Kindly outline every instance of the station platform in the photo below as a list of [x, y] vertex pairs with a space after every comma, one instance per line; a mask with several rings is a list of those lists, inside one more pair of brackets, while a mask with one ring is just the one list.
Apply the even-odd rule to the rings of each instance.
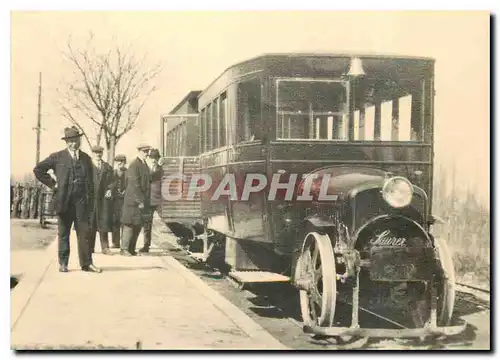
[[[71, 235], [71, 254], [68, 273], [60, 273], [57, 265], [57, 240], [37, 256], [31, 256], [19, 284], [11, 292], [11, 349], [16, 350], [220, 350], [224, 349], [241, 350], [285, 350], [285, 347], [239, 309], [207, 285], [198, 277], [173, 258], [160, 249], [152, 247], [149, 254], [131, 257], [119, 256], [119, 249], [112, 249], [113, 255], [102, 255], [98, 246], [93, 263], [103, 269], [102, 273], [89, 273], [81, 271], [78, 262], [76, 240], [74, 231]], [[136, 248], [142, 247], [142, 232]]]

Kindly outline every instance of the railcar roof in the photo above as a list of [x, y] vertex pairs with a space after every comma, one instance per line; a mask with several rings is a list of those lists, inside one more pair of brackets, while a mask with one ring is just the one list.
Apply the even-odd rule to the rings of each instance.
[[416, 62], [415, 66], [419, 66], [419, 64], [426, 63], [430, 65], [434, 63], [436, 59], [429, 57], [404, 55], [400, 54], [380, 53], [358, 52], [288, 52], [284, 53], [266, 53], [234, 63], [223, 71], [207, 86], [203, 90], [199, 96], [200, 97], [217, 82], [220, 78], [234, 70], [249, 64], [260, 62], [267, 63], [267, 60], [271, 62], [289, 59], [291, 60], [298, 59], [310, 59], [314, 58], [319, 59], [345, 59], [358, 57], [362, 59], [379, 60], [383, 62], [392, 61], [409, 61]]
[[317, 52], [298, 52], [276, 53], [264, 53], [260, 55], [241, 61], [233, 65], [229, 68], [245, 62], [261, 58], [268, 57], [319, 57], [342, 58], [348, 57], [349, 58], [353, 57], [377, 59], [377, 58], [382, 59], [388, 60], [392, 59], [397, 60], [414, 60], [431, 61], [435, 61], [435, 59], [431, 57], [415, 56], [411, 55], [407, 55], [392, 53], [358, 52], [323, 52], [319, 51]]
[[335, 58], [355, 58], [355, 57], [368, 59], [393, 60], [419, 60], [425, 62], [435, 62], [435, 59], [431, 57], [414, 56], [408, 55], [386, 53], [352, 52], [333, 52], [335, 53], [327, 52], [291, 52], [287, 53], [266, 53], [240, 61], [226, 68], [222, 73], [222, 74], [233, 68], [252, 61], [265, 58], [305, 58], [312, 57]]

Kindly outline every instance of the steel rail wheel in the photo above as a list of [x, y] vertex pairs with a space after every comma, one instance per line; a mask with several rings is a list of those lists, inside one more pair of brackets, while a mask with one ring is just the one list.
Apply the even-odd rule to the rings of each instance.
[[455, 302], [456, 282], [455, 271], [452, 256], [446, 243], [445, 239], [441, 237], [437, 237], [435, 240], [436, 248], [437, 246], [440, 261], [444, 275], [443, 283], [439, 283], [439, 287], [437, 293], [438, 297], [437, 301], [438, 319], [438, 325], [443, 326], [448, 326], [451, 320]]
[[[435, 245], [437, 250], [443, 278], [435, 283], [436, 289], [437, 326], [448, 326], [451, 321], [455, 302], [456, 284], [455, 272], [452, 257], [444, 238], [435, 238]], [[412, 316], [415, 327], [423, 327], [430, 318], [431, 301], [433, 301], [430, 287], [420, 284], [413, 284], [410, 287], [410, 303]]]
[[301, 253], [297, 263], [295, 276], [300, 292], [300, 302], [303, 321], [306, 325], [329, 326], [333, 327], [336, 303], [336, 270], [334, 254], [330, 239], [327, 235], [322, 235], [315, 232], [311, 232], [305, 236]]

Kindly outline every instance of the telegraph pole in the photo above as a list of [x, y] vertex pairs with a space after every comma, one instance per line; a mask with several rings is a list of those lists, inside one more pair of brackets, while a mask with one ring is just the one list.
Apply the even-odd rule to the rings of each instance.
[[37, 135], [36, 160], [36, 164], [38, 164], [40, 160], [40, 148], [41, 126], [41, 91], [42, 75], [40, 71], [39, 76], [39, 81], [38, 102], [38, 106], [37, 123], [37, 127], [35, 128]]

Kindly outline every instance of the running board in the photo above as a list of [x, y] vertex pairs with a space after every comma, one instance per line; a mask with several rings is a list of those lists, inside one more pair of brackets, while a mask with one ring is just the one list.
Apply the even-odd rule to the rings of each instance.
[[200, 262], [205, 262], [205, 258], [204, 253], [195, 253], [189, 252], [189, 255], [196, 260]]
[[290, 277], [286, 276], [276, 273], [264, 271], [231, 271], [228, 275], [233, 279], [238, 282], [242, 284], [255, 283], [269, 283], [290, 282]]

